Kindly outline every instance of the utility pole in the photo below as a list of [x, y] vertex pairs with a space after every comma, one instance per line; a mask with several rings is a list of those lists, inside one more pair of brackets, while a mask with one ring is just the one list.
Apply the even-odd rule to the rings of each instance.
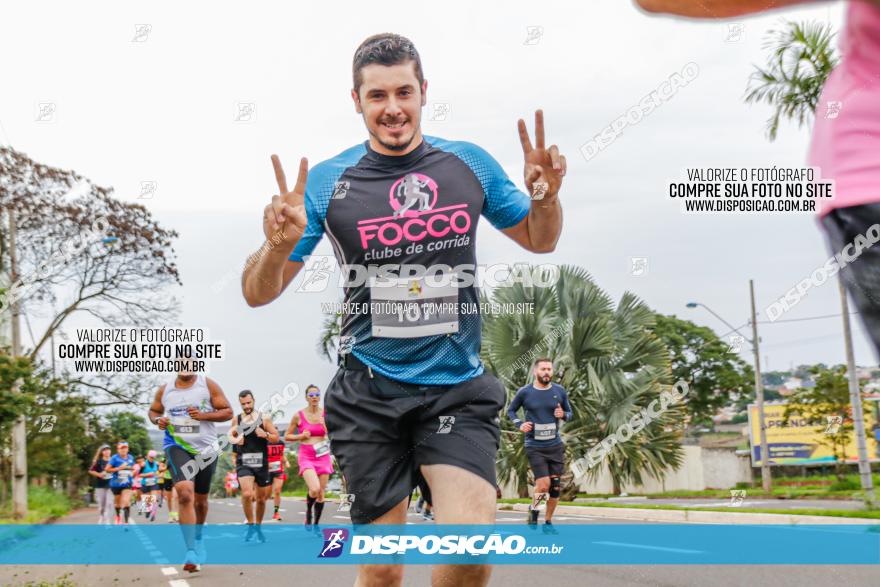
[[[13, 516], [16, 519], [24, 518], [27, 514], [28, 504], [26, 425], [24, 415], [18, 415], [14, 421], [12, 433], [12, 457], [13, 473], [12, 478]], [[16, 243], [16, 224], [14, 211], [11, 207], [7, 209], [9, 226], [10, 288], [18, 281]], [[11, 313], [12, 349], [13, 359], [17, 359], [21, 354], [20, 325], [20, 303], [17, 296], [13, 296], [11, 307]], [[16, 380], [13, 385], [12, 391], [15, 395], [20, 392], [20, 380]]]
[[757, 327], [754, 287], [753, 280], [750, 280], [751, 316], [754, 359], [755, 363], [755, 387], [760, 433], [759, 437], [760, 445], [762, 487], [765, 492], [771, 492], [771, 481], [769, 449], [766, 436], [766, 427], [764, 409], [764, 392], [760, 364], [759, 341]]
[[855, 363], [849, 314], [847, 294], [842, 277], [838, 272], [838, 281], [841, 303], [849, 385], [850, 399], [856, 436], [858, 456], [858, 464], [862, 489], [865, 494], [865, 501], [868, 506], [873, 505], [875, 498], [870, 463], [868, 459], [865, 428], [861, 397]]

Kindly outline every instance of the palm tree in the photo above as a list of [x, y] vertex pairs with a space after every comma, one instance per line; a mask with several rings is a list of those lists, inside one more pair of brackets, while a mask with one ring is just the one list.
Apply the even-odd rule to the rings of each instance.
[[[533, 360], [541, 356], [553, 356], [557, 380], [568, 392], [574, 416], [562, 429], [569, 463], [581, 457], [669, 388], [670, 368], [668, 351], [659, 338], [651, 332], [656, 314], [631, 293], [625, 293], [615, 308], [609, 296], [596, 286], [587, 272], [580, 267], [563, 266], [553, 287], [536, 287], [527, 283], [551, 283], [545, 269], [530, 267], [523, 270], [517, 283], [495, 289], [490, 296], [482, 296], [483, 303], [533, 303], [534, 313], [483, 314], [481, 357], [487, 370], [493, 372], [505, 386], [509, 399], [529, 378]], [[658, 479], [681, 465], [683, 453], [680, 442], [685, 416], [684, 406], [673, 406], [628, 441], [618, 444], [604, 462], [612, 477], [616, 495], [626, 483], [640, 484], [649, 476]], [[530, 480], [522, 435], [504, 415], [501, 419], [502, 440], [497, 463], [500, 484], [514, 478], [520, 496], [527, 497]], [[338, 343], [339, 319], [331, 316], [324, 323], [318, 348], [327, 358]], [[577, 482], [568, 476], [562, 497], [568, 499], [577, 492]], [[588, 479], [595, 479], [602, 467], [595, 467], [589, 471]]]
[[745, 99], [747, 103], [765, 102], [774, 107], [774, 113], [767, 121], [767, 135], [771, 141], [776, 138], [781, 118], [796, 119], [800, 127], [811, 120], [826, 80], [839, 60], [832, 44], [836, 34], [827, 23], [799, 23], [784, 21], [782, 28], [771, 30], [764, 47], [771, 50], [766, 69], [757, 67], [751, 76]]
[[[489, 301], [501, 303], [519, 302], [534, 303], [535, 312], [531, 314], [484, 314], [482, 357], [485, 364], [505, 385], [509, 398], [527, 381], [534, 357], [553, 357], [557, 380], [568, 392], [574, 416], [563, 428], [568, 463], [578, 459], [647, 406], [670, 386], [670, 369], [668, 353], [663, 343], [651, 332], [655, 320], [653, 311], [631, 293], [625, 293], [615, 307], [609, 296], [597, 287], [587, 272], [579, 267], [564, 266], [559, 271], [559, 278], [554, 287], [535, 287], [518, 283], [495, 289]], [[641, 484], [648, 476], [658, 479], [681, 465], [683, 453], [680, 442], [685, 415], [683, 405], [674, 405], [628, 441], [617, 444], [604, 461], [613, 481], [614, 493], [619, 494], [626, 483]], [[505, 416], [502, 420], [502, 441], [498, 464], [500, 483], [515, 480], [520, 496], [527, 495], [529, 478], [522, 437]], [[571, 497], [577, 490], [576, 480], [568, 477], [562, 498]], [[596, 479], [603, 467], [594, 467], [588, 471], [587, 480]], [[533, 282], [541, 282], [543, 278], [537, 274]]]
[[321, 335], [317, 344], [318, 353], [332, 363], [336, 362], [339, 340], [341, 334], [342, 320], [342, 312], [336, 312], [328, 315], [324, 318], [321, 330]]

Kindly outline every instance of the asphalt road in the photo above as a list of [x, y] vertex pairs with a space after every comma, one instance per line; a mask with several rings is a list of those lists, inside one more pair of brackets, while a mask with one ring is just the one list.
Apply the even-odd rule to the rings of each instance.
[[[604, 565], [600, 566], [568, 565], [525, 566], [500, 565], [495, 567], [490, 585], [518, 587], [553, 586], [664, 586], [711, 587], [770, 586], [775, 587], [880, 586], [880, 566], [694, 565]], [[78, 586], [131, 584], [147, 586], [180, 587], [194, 586], [219, 587], [247, 585], [258, 586], [301, 584], [317, 587], [353, 585], [357, 568], [351, 565], [328, 566], [291, 565], [206, 565], [200, 573], [185, 576], [179, 565], [131, 565], [119, 566], [97, 565], [33, 565], [0, 567], [0, 581], [4, 585], [23, 587], [30, 582], [48, 581], [50, 586], [63, 577]], [[210, 502], [209, 523], [235, 526], [244, 520], [238, 500], [217, 499]], [[283, 523], [304, 523], [305, 503], [299, 499], [285, 498], [282, 505]], [[576, 523], [630, 524], [635, 522], [604, 517], [562, 515], [554, 517], [557, 524]], [[404, 585], [430, 585], [430, 567], [413, 564], [406, 569]], [[73, 513], [61, 522], [71, 524], [96, 522], [94, 510], [85, 509]], [[335, 511], [335, 504], [328, 503], [322, 523], [351, 523], [346, 514]], [[498, 511], [498, 523], [520, 524], [524, 523], [524, 514], [518, 512]], [[418, 513], [410, 512], [409, 523], [426, 523]], [[162, 509], [156, 524], [167, 523], [167, 513]], [[134, 516], [135, 524], [148, 524], [143, 518]]]

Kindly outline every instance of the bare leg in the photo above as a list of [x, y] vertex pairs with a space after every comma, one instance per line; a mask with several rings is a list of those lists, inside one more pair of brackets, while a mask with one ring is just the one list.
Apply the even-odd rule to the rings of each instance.
[[[536, 495], [541, 493], [545, 494], [549, 492], [550, 484], [550, 479], [549, 475], [544, 477], [541, 477], [535, 480], [534, 494]], [[549, 499], [548, 499], [546, 512], [545, 513], [545, 518], [549, 520], [552, 515], [552, 512]], [[530, 519], [537, 519], [537, 514], [534, 514], [534, 517]], [[552, 507], [555, 509], [555, 502]]]
[[241, 501], [247, 523], [252, 525], [254, 522], [253, 503], [255, 496], [255, 478], [250, 476], [240, 477], [239, 481], [241, 489]]
[[[404, 569], [402, 565], [360, 565], [357, 578], [355, 582], [355, 587], [399, 587], [402, 583]], [[404, 499], [395, 507], [372, 522], [374, 524], [405, 524], [408, 500]]]
[[197, 519], [195, 503], [194, 484], [192, 481], [179, 481], [175, 486], [178, 498], [179, 520], [187, 550], [194, 550], [195, 526]]
[[256, 503], [256, 518], [255, 523], [259, 525], [262, 524], [265, 512], [266, 503], [270, 495], [271, 489], [271, 485], [267, 485], [266, 487], [256, 487], [256, 494], [257, 498]]
[[[420, 468], [431, 491], [433, 510], [437, 524], [494, 524], [496, 515], [496, 494], [495, 487], [487, 481], [473, 473], [460, 468], [448, 465], [427, 465]], [[455, 585], [465, 587], [482, 587], [488, 584], [491, 573], [491, 565], [438, 565], [433, 568], [432, 577], [432, 585], [437, 586]]]

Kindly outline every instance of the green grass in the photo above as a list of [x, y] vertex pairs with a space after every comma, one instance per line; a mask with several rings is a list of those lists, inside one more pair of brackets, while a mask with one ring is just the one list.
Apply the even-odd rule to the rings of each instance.
[[28, 514], [23, 520], [13, 520], [11, 501], [3, 505], [0, 511], [0, 524], [20, 523], [27, 524], [35, 524], [42, 523], [54, 518], [66, 515], [73, 509], [74, 504], [64, 493], [56, 491], [44, 486], [31, 486], [28, 490]]
[[[832, 517], [880, 519], [880, 509], [868, 510], [841, 510], [819, 509], [789, 509], [726, 507], [708, 507], [692, 508], [684, 506], [641, 504], [635, 504], [592, 502], [588, 503], [578, 502], [560, 501], [558, 505], [565, 505], [581, 507], [594, 507], [663, 510], [692, 511], [710, 511], [736, 513], [758, 513], [825, 516]], [[503, 499], [499, 501], [504, 504], [531, 503], [531, 499]]]
[[[750, 487], [739, 483], [737, 489], [745, 489], [748, 498], [780, 499], [863, 499], [859, 475], [848, 475], [842, 482], [833, 475], [826, 476], [777, 478], [773, 480], [774, 484], [770, 493], [764, 492], [760, 486]], [[676, 490], [646, 495], [650, 499], [675, 498], [713, 498], [724, 499], [730, 497], [730, 490], [722, 490], [709, 489], [705, 490]], [[793, 482], [812, 482], [823, 481], [827, 484], [803, 485], [796, 486], [788, 485], [777, 485], [780, 481]], [[874, 488], [880, 488], [880, 475], [873, 474]]]

